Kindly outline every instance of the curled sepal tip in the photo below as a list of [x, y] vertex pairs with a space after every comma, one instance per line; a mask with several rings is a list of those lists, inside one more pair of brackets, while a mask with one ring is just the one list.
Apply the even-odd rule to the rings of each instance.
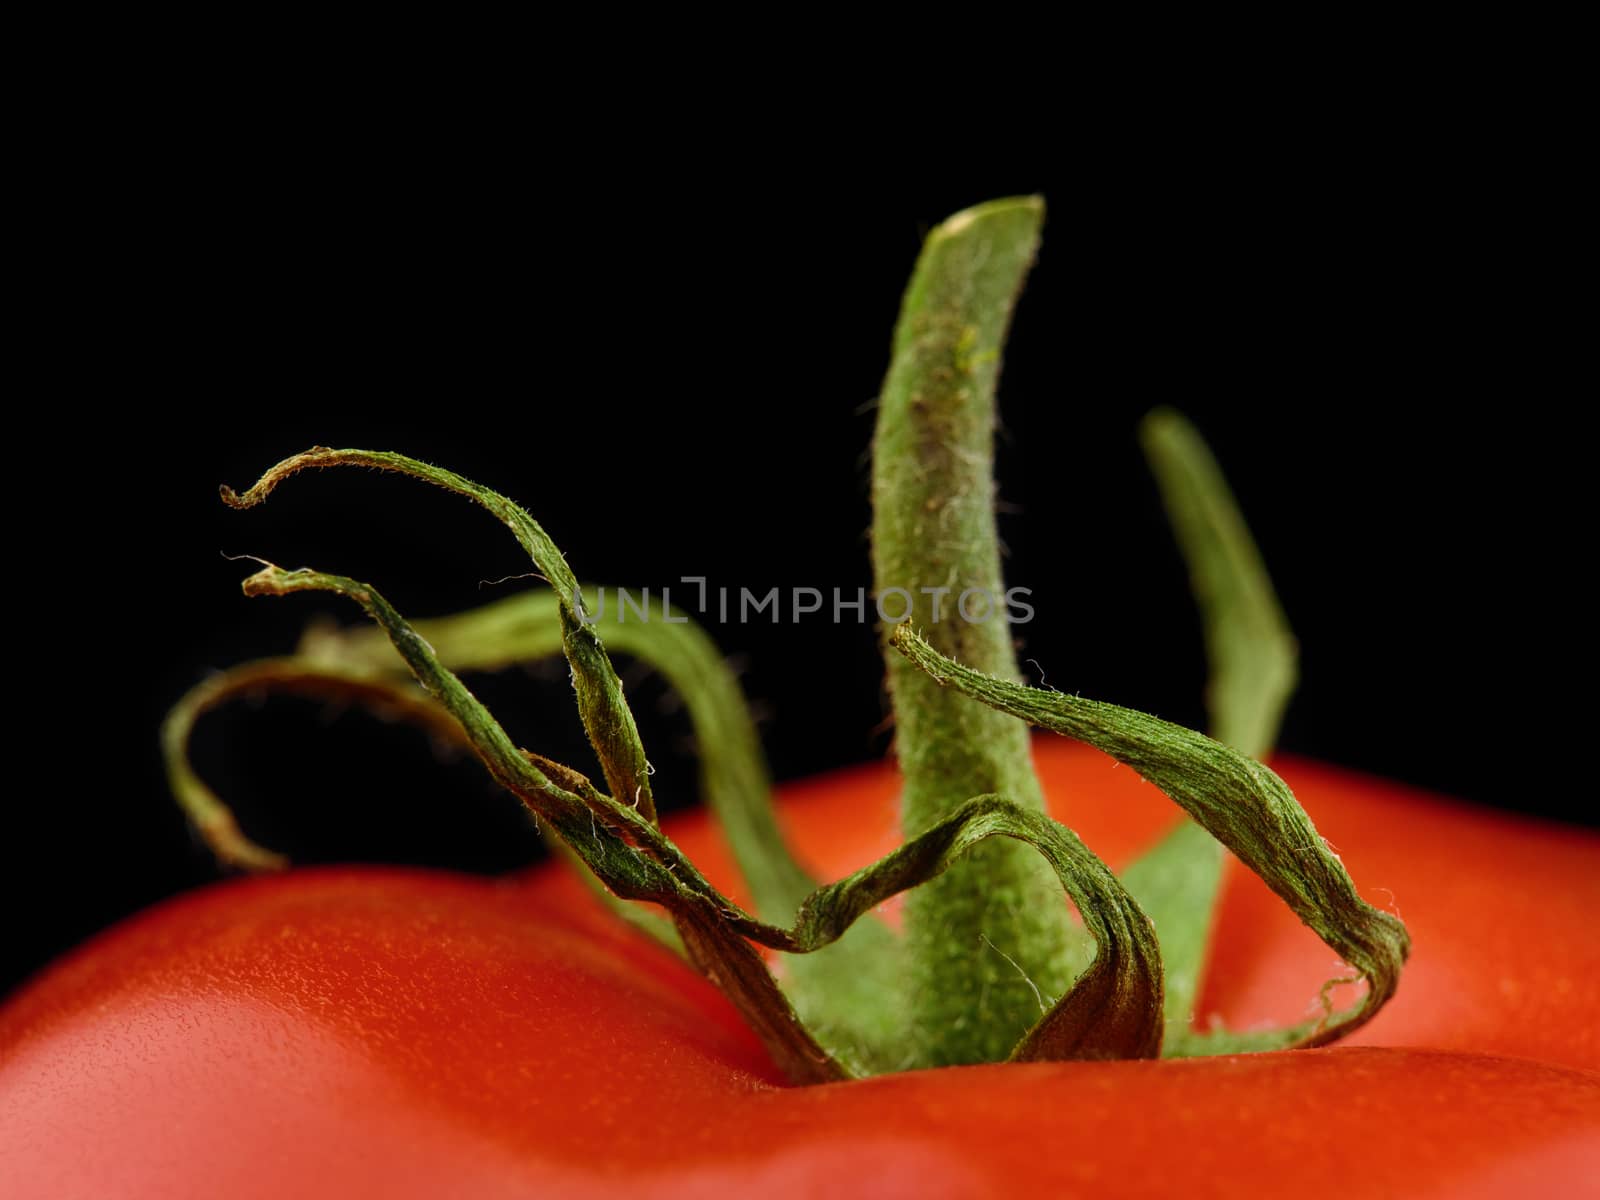
[[286, 856], [258, 845], [243, 833], [231, 810], [195, 772], [187, 754], [192, 731], [201, 716], [239, 696], [269, 690], [358, 700], [377, 710], [421, 723], [435, 733], [450, 736], [456, 723], [422, 695], [366, 672], [327, 668], [296, 659], [269, 659], [240, 665], [206, 679], [191, 689], [168, 713], [161, 732], [163, 758], [169, 784], [182, 810], [219, 862], [236, 869], [253, 872], [280, 870], [290, 865]]
[[316, 447], [277, 463], [243, 494], [225, 485], [220, 488], [221, 499], [232, 508], [245, 509], [263, 503], [281, 482], [305, 470], [344, 466], [357, 466], [399, 473], [473, 500], [501, 521], [513, 533], [558, 598], [562, 622], [562, 649], [569, 662], [581, 719], [613, 794], [628, 798], [648, 820], [655, 821], [655, 811], [649, 765], [623, 687], [584, 609], [578, 583], [560, 550], [530, 514], [503, 495], [448, 470], [393, 452]]
[[[255, 874], [289, 867], [287, 856], [263, 847], [243, 833], [232, 810], [196, 775], [187, 750], [198, 718], [234, 699], [271, 692], [356, 703], [378, 718], [407, 721], [426, 730], [439, 744], [472, 749], [462, 725], [442, 706], [417, 688], [409, 675], [392, 676], [366, 665], [294, 656], [247, 662], [208, 678], [190, 690], [170, 711], [163, 726], [163, 751], [168, 780], [178, 804], [220, 864]], [[618, 900], [585, 870], [579, 874], [611, 912], [670, 951], [682, 955], [683, 946], [671, 924], [661, 913]], [[531, 754], [530, 760], [549, 775], [565, 768]], [[561, 839], [554, 839], [553, 848], [569, 860], [576, 857]]]
[[1041, 728], [1083, 741], [1133, 769], [1165, 793], [1267, 883], [1309, 927], [1367, 982], [1366, 995], [1350, 1009], [1333, 1013], [1326, 985], [1321, 992], [1322, 1016], [1299, 1027], [1241, 1041], [1241, 1048], [1308, 1047], [1330, 1043], [1370, 1020], [1393, 994], [1411, 942], [1400, 920], [1362, 901], [1338, 857], [1330, 850], [1284, 782], [1266, 766], [1202, 734], [1134, 710], [996, 679], [965, 667], [937, 653], [914, 631], [903, 624], [893, 632], [892, 645], [931, 677], [980, 702]]

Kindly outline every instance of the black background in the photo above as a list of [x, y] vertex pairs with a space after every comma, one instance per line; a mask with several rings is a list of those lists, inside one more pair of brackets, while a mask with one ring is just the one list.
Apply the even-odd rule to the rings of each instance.
[[[36, 665], [13, 679], [15, 784], [11, 924], [0, 984], [10, 984], [97, 929], [172, 892], [219, 877], [166, 798], [156, 730], [164, 710], [208, 671], [285, 649], [316, 613], [354, 619], [331, 597], [246, 601], [244, 553], [370, 579], [407, 615], [445, 614], [533, 584], [480, 584], [528, 570], [513, 539], [472, 506], [421, 485], [355, 470], [304, 477], [245, 515], [221, 507], [216, 484], [245, 485], [275, 459], [316, 443], [396, 449], [440, 463], [514, 496], [541, 518], [583, 579], [655, 588], [701, 574], [715, 586], [847, 588], [868, 585], [866, 450], [898, 298], [925, 229], [952, 210], [993, 195], [1042, 190], [1050, 206], [1044, 249], [1015, 321], [1002, 381], [1000, 459], [1008, 581], [1034, 590], [1022, 654], [1056, 686], [1198, 725], [1204, 664], [1184, 575], [1133, 436], [1139, 416], [1159, 402], [1185, 409], [1211, 441], [1257, 534], [1303, 646], [1303, 681], [1280, 744], [1483, 804], [1592, 821], [1560, 769], [1561, 721], [1542, 679], [1574, 655], [1563, 561], [1540, 541], [1560, 424], [1554, 355], [1573, 334], [1544, 284], [1550, 253], [1539, 200], [1503, 182], [1525, 166], [1508, 144], [1314, 136], [1290, 151], [1277, 137], [1171, 147], [1052, 172], [978, 165], [943, 183], [796, 167], [761, 179], [709, 163], [556, 162], [403, 137], [281, 138], [264, 122], [107, 155], [65, 207], [57, 273], [38, 306], [53, 349], [40, 407], [55, 429], [12, 446], [36, 474], [15, 510], [29, 553], [11, 638]], [[196, 736], [195, 761], [259, 839], [305, 862], [372, 859], [498, 872], [542, 853], [518, 810], [468, 762], [444, 763], [416, 733], [285, 699], [209, 716]], [[779, 779], [882, 756], [889, 743], [872, 631], [810, 620], [711, 627], [740, 665]], [[475, 681], [523, 744], [589, 767], [561, 667]], [[694, 803], [686, 724], [649, 676], [627, 673], [665, 807]]]

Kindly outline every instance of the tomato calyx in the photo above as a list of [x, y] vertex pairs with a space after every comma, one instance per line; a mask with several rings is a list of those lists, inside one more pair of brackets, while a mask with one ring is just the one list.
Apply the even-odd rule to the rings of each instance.
[[[811, 1035], [748, 942], [803, 954], [834, 943], [859, 917], [892, 895], [936, 877], [975, 845], [996, 835], [1026, 841], [1039, 847], [1107, 949], [1035, 1027], [1013, 1057], [1060, 1057], [1066, 1051], [1086, 1057], [1151, 1057], [1158, 1051], [1161, 1023], [1159, 956], [1152, 933], [1131, 899], [1094, 855], [1064, 828], [994, 796], [981, 797], [876, 864], [811, 894], [790, 929], [759, 922], [719, 893], [640, 810], [604, 794], [578, 772], [521, 752], [455, 674], [442, 666], [432, 648], [373, 587], [350, 579], [304, 569], [289, 572], [269, 564], [244, 582], [247, 596], [280, 596], [303, 591], [330, 591], [357, 602], [378, 625], [434, 702], [457, 719], [470, 746], [500, 784], [517, 796], [622, 900], [650, 900], [668, 909], [690, 960], [729, 995], [790, 1075], [803, 1083], [847, 1077], [850, 1072]], [[456, 490], [453, 476], [397, 455], [313, 450], [270, 472], [265, 485], [231, 501], [240, 506], [260, 501], [283, 478], [305, 467], [350, 464], [399, 470]], [[564, 644], [593, 634], [585, 621], [568, 617], [561, 622]], [[206, 798], [197, 822], [204, 832], [227, 828], [207, 816], [219, 802]], [[596, 670], [595, 660], [568, 650], [574, 674]], [[525, 528], [533, 521], [517, 509], [507, 523]], [[545, 551], [536, 533], [527, 532], [523, 541]], [[253, 857], [234, 848], [229, 855], [237, 862]], [[606, 695], [603, 679], [590, 692]], [[556, 571], [535, 559], [548, 576]]]
[[[834, 883], [819, 887], [790, 855], [773, 817], [758, 743], [736, 686], [706, 635], [681, 619], [606, 623], [541, 525], [510, 500], [454, 473], [396, 453], [318, 447], [278, 463], [245, 493], [221, 492], [238, 509], [262, 503], [282, 482], [306, 470], [353, 465], [401, 473], [473, 500], [512, 530], [551, 589], [441, 621], [409, 623], [369, 584], [323, 572], [264, 566], [243, 582], [247, 596], [329, 591], [358, 604], [376, 628], [309, 635], [295, 656], [240, 667], [193, 690], [172, 713], [163, 736], [174, 793], [223, 861], [248, 869], [276, 869], [283, 860], [254, 844], [187, 765], [186, 744], [199, 714], [245, 689], [266, 686], [339, 693], [382, 705], [465, 742], [499, 784], [519, 798], [612, 905], [722, 988], [794, 1083], [822, 1082], [914, 1066], [1007, 1059], [1123, 1058], [1319, 1045], [1363, 1024], [1391, 995], [1409, 944], [1400, 922], [1366, 904], [1280, 779], [1250, 755], [1266, 751], [1292, 675], [1292, 643], [1248, 537], [1203, 447], [1179, 418], [1165, 413], [1146, 423], [1147, 447], [1199, 586], [1216, 686], [1213, 720], [1242, 744], [1238, 749], [1141, 713], [1018, 685], [1008, 632], [962, 619], [889, 625], [884, 633], [908, 793], [906, 841], [898, 850]], [[875, 445], [874, 552], [880, 591], [949, 577], [1000, 590], [988, 460], [999, 344], [1038, 236], [1038, 202], [1001, 201], [956, 216], [931, 234], [903, 311]], [[1231, 849], [1368, 982], [1362, 1001], [1336, 1015], [1324, 989], [1321, 1015], [1287, 1030], [1215, 1037], [1187, 1029], [1221, 857], [1218, 843]], [[704, 759], [702, 786], [729, 837], [760, 914], [751, 915], [718, 891], [658, 827], [649, 761], [604, 642], [659, 666], [688, 701]], [[1194, 818], [1119, 878], [1066, 827], [1044, 815], [1027, 750], [1028, 724], [1094, 744], [1154, 782]], [[458, 674], [556, 653], [566, 656], [582, 721], [601, 767], [603, 788], [569, 767], [518, 748]], [[1072, 897], [1095, 948], [1087, 964], [1064, 905], [1035, 903], [1040, 875]], [[906, 938], [896, 937], [871, 911], [899, 891], [910, 891]], [[783, 988], [755, 946], [786, 953]]]

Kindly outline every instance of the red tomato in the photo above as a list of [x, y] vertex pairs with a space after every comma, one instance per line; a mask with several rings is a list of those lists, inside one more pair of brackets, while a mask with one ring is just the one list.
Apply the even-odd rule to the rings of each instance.
[[[0, 1176], [7, 1196], [212, 1198], [633, 1196], [1235, 1196], [1260, 1193], [1298, 1197], [1600, 1195], [1600, 1050], [1593, 1027], [1600, 967], [1587, 919], [1600, 905], [1595, 836], [1452, 805], [1358, 775], [1290, 760], [1280, 768], [1371, 897], [1396, 899], [1417, 946], [1396, 1001], [1358, 1036], [1362, 1046], [1188, 1061], [1003, 1065], [918, 1072], [813, 1088], [787, 1088], [727, 1003], [688, 969], [619, 926], [555, 869], [499, 883], [403, 869], [313, 870], [205, 889], [115, 928], [44, 975], [0, 1013]], [[1294, 1016], [1330, 970], [1329, 952], [1238, 871], [1227, 887], [1203, 1009], [1235, 1025]], [[1173, 809], [1132, 773], [1091, 752], [1057, 741], [1039, 744], [1040, 770], [1058, 813], [1115, 864], [1160, 834]], [[782, 815], [806, 858], [833, 875], [893, 842], [894, 776], [873, 766], [786, 788]], [[690, 815], [671, 831], [719, 883], [729, 883], [726, 861], [704, 819]]]

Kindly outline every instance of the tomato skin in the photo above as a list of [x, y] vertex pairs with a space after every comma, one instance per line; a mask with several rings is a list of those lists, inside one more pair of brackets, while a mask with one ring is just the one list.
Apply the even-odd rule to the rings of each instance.
[[[1516, 988], [1538, 979], [1540, 953], [1581, 949], [1573, 911], [1596, 898], [1577, 861], [1594, 861], [1594, 837], [1435, 803], [1358, 776], [1292, 762], [1283, 769], [1360, 882], [1393, 888], [1418, 940], [1418, 956], [1390, 1010], [1362, 1032], [1369, 1046], [1169, 1063], [1036, 1064], [919, 1072], [821, 1088], [787, 1088], [725, 1000], [680, 964], [617, 925], [556, 870], [499, 883], [406, 869], [314, 870], [208, 888], [135, 917], [61, 962], [0, 1010], [0, 1181], [17, 1197], [335, 1197], [979, 1195], [1436, 1196], [1600, 1194], [1600, 1075], [1592, 1072], [1593, 957], [1566, 966], [1578, 987], [1545, 1001], [1526, 1030]], [[1332, 956], [1292, 920], [1283, 929], [1232, 880], [1220, 923], [1218, 959], [1240, 978], [1211, 980], [1205, 1003], [1236, 1022], [1273, 1014], [1261, 981], [1293, 977], [1295, 997], [1313, 993]], [[1042, 743], [1039, 764], [1052, 796], [1068, 797], [1070, 823], [1116, 862], [1159, 833], [1171, 810], [1130, 772], [1064, 744]], [[863, 861], [875, 836], [892, 839], [893, 775], [871, 767], [790, 788], [783, 815], [809, 859], [833, 873]], [[1505, 891], [1540, 888], [1542, 922], [1512, 933], [1482, 926], [1497, 901], [1451, 878], [1491, 871]], [[672, 831], [717, 877], [727, 870], [703, 821], [693, 817]], [[1469, 958], [1477, 983], [1456, 996]], [[1508, 955], [1486, 965], [1485, 943]]]

